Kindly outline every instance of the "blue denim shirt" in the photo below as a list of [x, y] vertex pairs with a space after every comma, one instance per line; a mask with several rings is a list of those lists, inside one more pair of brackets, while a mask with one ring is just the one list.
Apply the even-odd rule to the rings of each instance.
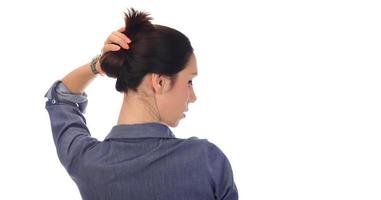
[[205, 139], [200, 139], [193, 137], [186, 139], [178, 139], [165, 124], [158, 123], [151, 123], [127, 125], [117, 125], [113, 127], [103, 142], [91, 137], [83, 115], [87, 104], [87, 97], [85, 93], [80, 95], [71, 94], [61, 82], [56, 81], [45, 96], [49, 99], [45, 104], [50, 118], [53, 137], [57, 152], [60, 161], [79, 188], [82, 198], [86, 200], [119, 200], [123, 199], [134, 200], [212, 200], [216, 199], [233, 200], [238, 199], [238, 193], [233, 177], [231, 166], [226, 156], [217, 146]]

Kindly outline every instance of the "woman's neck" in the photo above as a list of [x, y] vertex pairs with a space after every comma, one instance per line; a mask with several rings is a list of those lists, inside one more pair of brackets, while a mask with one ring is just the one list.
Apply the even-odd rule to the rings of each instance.
[[157, 111], [155, 101], [146, 97], [143, 97], [136, 94], [124, 94], [124, 97], [117, 124], [119, 125], [128, 124], [138, 124], [147, 123], [160, 122], [159, 115]]

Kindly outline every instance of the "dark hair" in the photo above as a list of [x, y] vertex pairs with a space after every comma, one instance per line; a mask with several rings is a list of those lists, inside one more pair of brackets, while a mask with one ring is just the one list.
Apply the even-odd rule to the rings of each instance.
[[154, 25], [150, 22], [151, 18], [148, 13], [136, 11], [132, 8], [125, 13], [125, 29], [124, 34], [131, 39], [130, 48], [127, 50], [122, 48], [117, 51], [111, 51], [106, 53], [101, 57], [100, 61], [103, 71], [110, 77], [117, 78], [116, 85], [116, 90], [120, 92], [126, 92], [130, 89], [136, 91], [141, 82], [146, 74], [153, 73], [169, 76], [172, 80], [176, 80], [176, 74], [185, 68], [185, 66], [193, 52], [193, 49], [189, 40], [184, 34], [174, 29], [164, 26], [158, 25]]

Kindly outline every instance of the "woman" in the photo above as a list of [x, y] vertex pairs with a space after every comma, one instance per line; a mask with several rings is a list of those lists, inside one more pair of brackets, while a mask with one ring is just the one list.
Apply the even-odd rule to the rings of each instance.
[[[197, 75], [196, 59], [191, 45], [187, 37], [176, 30], [163, 26], [151, 24], [148, 14], [131, 9], [126, 14], [126, 27], [110, 34], [102, 50], [102, 56], [94, 58], [91, 63], [81, 66], [64, 77], [62, 81], [55, 82], [46, 95], [47, 99], [46, 108], [50, 117], [54, 140], [60, 161], [79, 188], [82, 198], [90, 200], [101, 199], [132, 199], [141, 200], [156, 199], [160, 200], [203, 199], [239, 199], [231, 167], [227, 158], [219, 148], [205, 139], [192, 138], [186, 139], [177, 139], [168, 127], [176, 127], [188, 109], [188, 104], [197, 101], [192, 86], [192, 78]], [[116, 79], [116, 90], [125, 93], [118, 121], [106, 138], [101, 142], [91, 136], [83, 116], [87, 102], [87, 97], [84, 91], [87, 86], [99, 73]]]

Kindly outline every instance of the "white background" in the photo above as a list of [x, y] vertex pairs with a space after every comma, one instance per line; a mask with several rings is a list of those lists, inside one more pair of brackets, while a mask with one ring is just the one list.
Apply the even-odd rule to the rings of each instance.
[[[187, 116], [174, 131], [177, 137], [184, 138], [194, 136], [205, 138], [219, 146], [229, 158], [241, 199], [290, 199], [294, 200], [381, 199], [381, 69], [381, 8], [377, 1], [325, 0], [314, 1], [280, 0], [252, 1], [237, 0], [233, 1], [109, 1], [16, 1], [1, 2], [0, 9], [1, 90], [0, 199], [80, 199], [79, 190], [58, 161], [50, 130], [50, 125], [43, 96], [53, 82], [75, 68], [90, 61], [93, 56], [99, 53], [104, 41], [109, 34], [123, 25], [123, 11], [129, 7], [150, 12], [155, 19], [154, 23], [162, 24], [180, 30], [191, 39], [198, 61], [199, 77], [194, 80], [198, 101], [191, 105]], [[103, 140], [117, 120], [122, 96], [114, 90], [115, 79], [98, 78], [88, 89], [89, 104], [86, 116], [93, 136]]]

